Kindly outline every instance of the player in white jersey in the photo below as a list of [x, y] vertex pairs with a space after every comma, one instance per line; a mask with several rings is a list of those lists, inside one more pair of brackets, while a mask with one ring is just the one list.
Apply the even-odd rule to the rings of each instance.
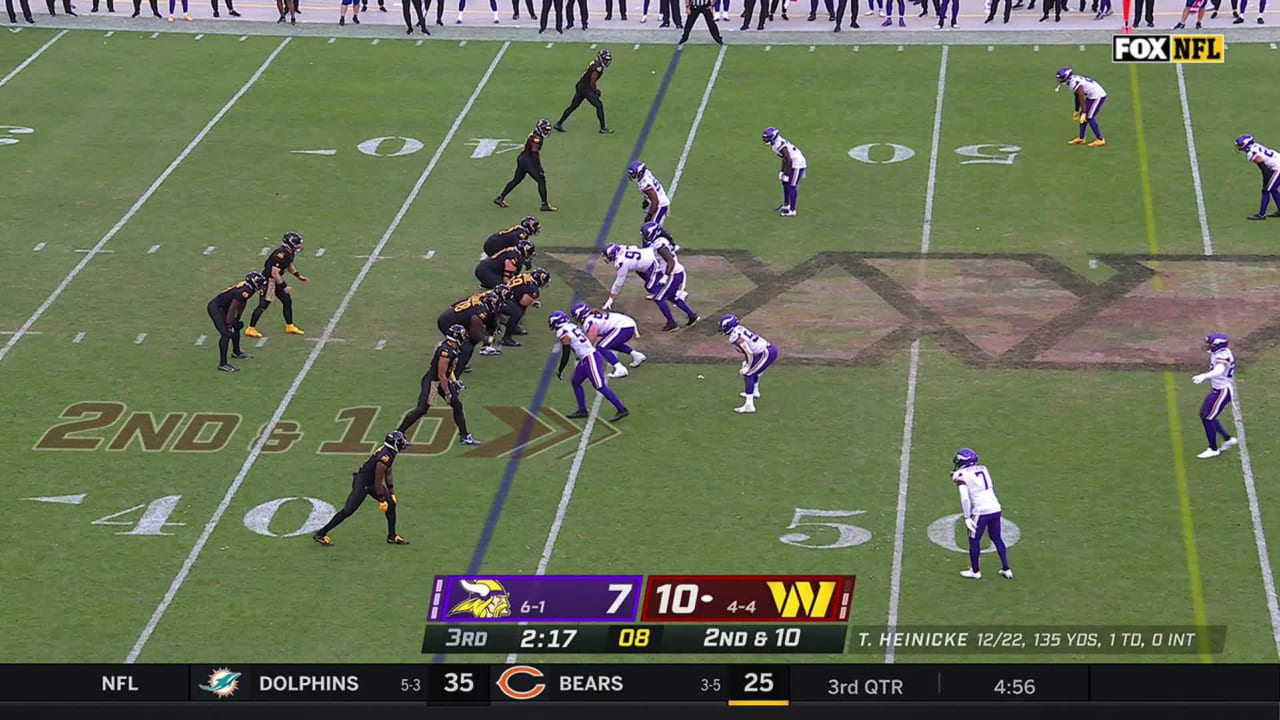
[[562, 375], [571, 354], [577, 356], [577, 362], [571, 381], [577, 403], [577, 410], [569, 418], [588, 418], [583, 385], [589, 379], [594, 388], [615, 407], [616, 413], [609, 421], [615, 422], [629, 416], [629, 411], [607, 384], [603, 358], [584, 333], [563, 311], [555, 311], [548, 316], [548, 326], [555, 334], [562, 349], [562, 353], [556, 377], [562, 380]]
[[[1202, 459], [1213, 458], [1237, 444], [1238, 440], [1227, 433], [1218, 418], [1225, 408], [1231, 404], [1234, 387], [1234, 377], [1236, 362], [1233, 354], [1229, 347], [1229, 337], [1222, 333], [1213, 333], [1205, 337], [1205, 348], [1210, 354], [1210, 371], [1195, 375], [1192, 380], [1196, 384], [1200, 384], [1207, 380], [1211, 382], [1211, 390], [1202, 403], [1200, 415], [1208, 443], [1208, 448], [1196, 456]], [[1220, 446], [1217, 441], [1219, 436], [1224, 439]]]
[[760, 397], [759, 386], [760, 376], [778, 359], [778, 350], [773, 344], [741, 325], [738, 317], [727, 313], [718, 322], [719, 331], [728, 336], [730, 343], [743, 355], [743, 362], [739, 372], [744, 378], [745, 387], [742, 396], [746, 399], [743, 405], [734, 410], [739, 413], [755, 413], [754, 399]]
[[1008, 561], [1007, 548], [1001, 533], [1001, 506], [995, 494], [990, 472], [985, 465], [979, 465], [979, 455], [972, 449], [962, 448], [954, 454], [952, 481], [958, 486], [962, 512], [969, 538], [970, 568], [960, 573], [964, 578], [981, 579], [979, 563], [981, 551], [981, 539], [985, 533], [991, 540], [999, 556], [1001, 563], [1000, 575], [1010, 580], [1014, 577]]
[[764, 142], [782, 160], [782, 167], [779, 176], [783, 191], [783, 203], [775, 209], [781, 216], [788, 217], [795, 215], [798, 192], [798, 183], [804, 178], [807, 165], [806, 158], [799, 148], [782, 136], [777, 128], [772, 126], [765, 129], [762, 136]]
[[637, 367], [647, 359], [644, 354], [634, 349], [628, 344], [637, 334], [636, 320], [625, 314], [601, 310], [593, 311], [587, 303], [577, 303], [571, 308], [570, 315], [574, 321], [581, 325], [588, 339], [608, 363], [615, 367], [608, 377], [613, 378], [626, 377], [630, 372], [618, 360], [616, 352], [621, 352], [631, 355], [632, 359], [631, 367]]
[[686, 327], [694, 325], [701, 317], [687, 304], [686, 277], [685, 269], [678, 259], [679, 248], [668, 231], [656, 222], [649, 222], [642, 225], [641, 232], [645, 248], [650, 249], [655, 253], [656, 265], [656, 274], [653, 281], [647, 287], [651, 297], [667, 321], [661, 331], [670, 332], [679, 328], [667, 303], [673, 303], [687, 315]]
[[663, 223], [669, 211], [670, 201], [661, 183], [647, 167], [643, 162], [637, 161], [630, 164], [627, 169], [627, 176], [634, 182], [644, 197], [642, 207], [645, 212], [644, 222]]
[[1249, 220], [1266, 220], [1269, 203], [1274, 200], [1277, 208], [1269, 217], [1280, 217], [1280, 154], [1275, 150], [1255, 141], [1251, 134], [1245, 134], [1236, 138], [1235, 143], [1237, 151], [1245, 154], [1247, 159], [1258, 166], [1262, 174], [1261, 204], [1259, 213], [1249, 216]]
[[602, 310], [610, 310], [614, 301], [622, 288], [629, 274], [634, 273], [641, 278], [648, 293], [652, 296], [651, 286], [658, 279], [657, 258], [654, 250], [633, 245], [621, 245], [614, 243], [608, 243], [601, 252], [602, 257], [617, 269], [617, 275], [610, 289], [610, 297], [602, 306]]
[[1104, 147], [1106, 143], [1097, 122], [1097, 117], [1108, 95], [1102, 85], [1090, 77], [1075, 74], [1070, 66], [1064, 66], [1058, 70], [1056, 76], [1060, 84], [1068, 87], [1073, 93], [1074, 104], [1073, 119], [1079, 123], [1078, 136], [1069, 140], [1070, 145], [1085, 145], [1086, 128], [1091, 129], [1096, 139], [1087, 144], [1091, 147]]

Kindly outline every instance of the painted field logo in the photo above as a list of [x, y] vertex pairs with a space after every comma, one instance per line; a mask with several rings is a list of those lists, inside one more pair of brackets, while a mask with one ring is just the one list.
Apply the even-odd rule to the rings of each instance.
[[1120, 63], [1224, 63], [1225, 37], [1221, 35], [1115, 35], [1113, 39], [1113, 62]]
[[788, 583], [781, 581], [769, 581], [767, 583], [780, 616], [784, 618], [811, 617], [825, 617], [836, 587], [836, 581], [821, 581], [816, 583], [817, 587], [816, 592], [814, 588], [815, 583], [805, 582]]

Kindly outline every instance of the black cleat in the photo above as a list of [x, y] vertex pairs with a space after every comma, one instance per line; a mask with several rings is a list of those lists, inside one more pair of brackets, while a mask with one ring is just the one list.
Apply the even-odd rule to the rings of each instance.
[[1267, 215], [1269, 216], [1267, 217], [1280, 217], [1280, 209], [1278, 209]]
[[357, 15], [353, 15], [352, 18], [353, 23], [358, 25], [360, 22]]
[[460, 443], [464, 445], [473, 446], [479, 446], [483, 443], [475, 438], [470, 434], [460, 437]]
[[228, 10], [228, 15], [232, 17], [240, 17], [241, 15], [238, 11], [234, 10]]
[[613, 416], [610, 420], [611, 423], [619, 421], [629, 415], [629, 410], [623, 409]]
[[602, 134], [611, 134], [615, 132], [612, 129], [605, 127], [599, 129], [599, 133]]
[[247, 360], [253, 358], [253, 355], [247, 353], [241, 352], [235, 352], [232, 357], [236, 359]]
[[670, 332], [678, 329], [678, 325], [675, 321], [671, 321], [666, 323], [661, 330], [663, 332]]
[[217, 369], [220, 371], [227, 372], [229, 373], [238, 371], [237, 367], [228, 363], [229, 364], [225, 364], [219, 365]]
[[695, 314], [695, 315], [689, 317], [686, 324], [686, 327], [690, 327], [697, 323], [701, 319], [700, 315]]
[[1258, 214], [1251, 215], [1246, 219], [1256, 221], [1262, 221], [1266, 219], [1266, 216], [1260, 213]]
[[553, 129], [557, 131], [562, 133], [566, 132], [564, 128], [563, 128], [561, 124], [558, 123], [553, 126]]
[[411, 543], [401, 536], [397, 534], [386, 539], [387, 544], [398, 545], [408, 545]]
[[581, 419], [586, 418], [590, 415], [585, 411], [579, 410], [565, 417], [572, 419]]
[[493, 203], [498, 206], [504, 208], [509, 207], [505, 200], [502, 196], [498, 196], [493, 199]]
[[520, 336], [527, 335], [528, 331], [521, 327], [517, 327], [514, 331], [509, 334], [516, 336]]
[[506, 347], [520, 347], [523, 345], [521, 343], [509, 337], [504, 336], [501, 341], [499, 345]]
[[558, 210], [558, 208], [549, 204], [543, 203], [539, 209], [543, 212], [554, 212]]
[[312, 536], [313, 541], [323, 546], [332, 546], [333, 542], [330, 537], [317, 531]]

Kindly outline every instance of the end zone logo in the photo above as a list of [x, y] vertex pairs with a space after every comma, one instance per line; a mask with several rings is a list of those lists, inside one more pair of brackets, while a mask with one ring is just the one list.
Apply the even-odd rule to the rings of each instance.
[[[534, 678], [543, 678], [543, 672], [535, 667], [524, 665], [517, 665], [508, 668], [501, 674], [496, 684], [503, 694], [515, 700], [530, 700], [537, 697], [545, 690], [546, 686], [544, 682], [533, 682], [527, 690], [515, 689], [513, 681], [517, 676], [530, 676]], [[530, 683], [522, 680], [519, 684], [523, 687]]]
[[1225, 41], [1224, 35], [1115, 35], [1113, 39], [1113, 62], [1121, 63], [1224, 63]]

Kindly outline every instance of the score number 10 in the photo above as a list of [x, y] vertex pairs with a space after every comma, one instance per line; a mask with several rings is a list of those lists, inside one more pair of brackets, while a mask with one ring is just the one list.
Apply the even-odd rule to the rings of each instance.
[[658, 586], [653, 590], [659, 599], [658, 614], [694, 614], [697, 608], [699, 587], [695, 584], [682, 584], [674, 585], [667, 583]]

